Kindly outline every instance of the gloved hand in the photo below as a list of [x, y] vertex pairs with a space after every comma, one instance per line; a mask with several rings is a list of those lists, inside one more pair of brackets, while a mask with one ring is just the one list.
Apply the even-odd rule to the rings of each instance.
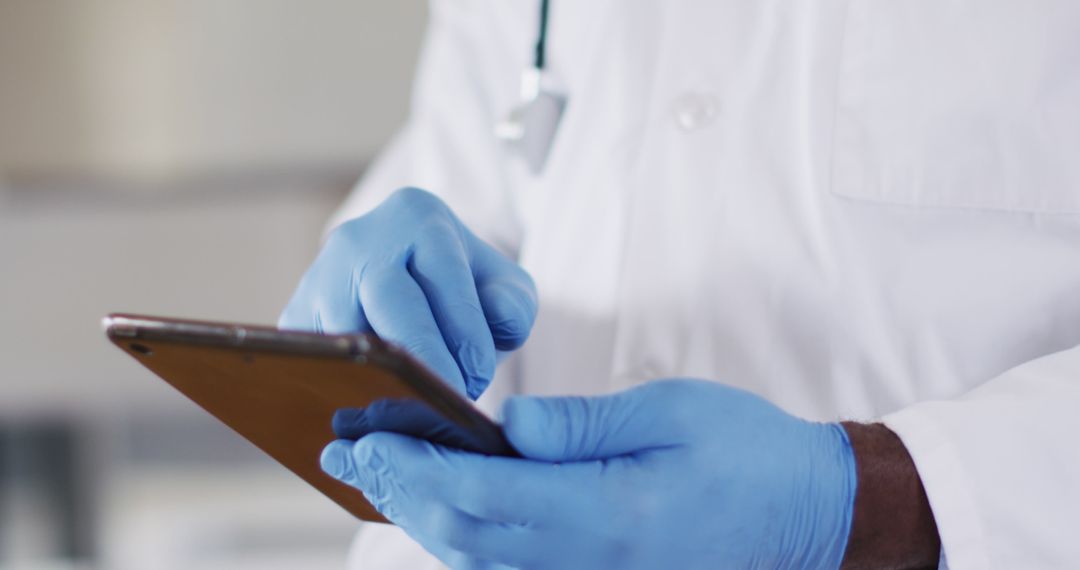
[[280, 317], [279, 328], [334, 333], [371, 332], [406, 349], [460, 391], [476, 399], [490, 383], [496, 364], [496, 350], [512, 351], [525, 342], [534, 321], [537, 307], [535, 285], [523, 269], [472, 234], [440, 199], [422, 190], [408, 187], [395, 193], [366, 216], [346, 222], [333, 232]]
[[488, 457], [445, 448], [399, 434], [383, 432], [331, 443], [323, 452], [322, 465], [328, 473], [360, 489], [381, 512], [451, 567], [579, 568], [836, 568], [841, 564], [850, 530], [856, 481], [854, 456], [845, 431], [837, 424], [812, 423], [793, 417], [757, 396], [713, 382], [677, 380], [656, 382], [610, 396], [591, 398], [511, 398], [502, 409], [506, 437], [527, 459]]

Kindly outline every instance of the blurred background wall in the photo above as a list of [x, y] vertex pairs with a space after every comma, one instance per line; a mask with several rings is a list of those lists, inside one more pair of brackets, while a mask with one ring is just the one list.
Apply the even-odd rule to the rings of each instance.
[[0, 0], [0, 568], [341, 568], [353, 523], [350, 518], [107, 344], [99, 328], [100, 318], [111, 310], [272, 323], [316, 249], [324, 220], [403, 118], [427, 7], [419, 0]]

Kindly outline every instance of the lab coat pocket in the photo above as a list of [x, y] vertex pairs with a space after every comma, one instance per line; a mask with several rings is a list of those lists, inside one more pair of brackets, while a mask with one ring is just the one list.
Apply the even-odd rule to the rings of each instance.
[[915, 206], [967, 208], [1040, 213], [1080, 213], [1080, 1], [1067, 0], [849, 0], [838, 84], [831, 185], [834, 193], [844, 197]]

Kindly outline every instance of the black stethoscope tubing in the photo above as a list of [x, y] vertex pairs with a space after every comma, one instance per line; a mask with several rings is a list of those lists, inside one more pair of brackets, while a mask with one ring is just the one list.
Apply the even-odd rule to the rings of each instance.
[[539, 28], [535, 50], [534, 67], [538, 70], [543, 70], [546, 64], [546, 49], [548, 29], [549, 5], [549, 0], [541, 0], [540, 6], [539, 23]]

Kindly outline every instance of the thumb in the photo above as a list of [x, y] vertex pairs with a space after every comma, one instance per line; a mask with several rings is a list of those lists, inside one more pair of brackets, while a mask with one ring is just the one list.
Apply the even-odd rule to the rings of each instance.
[[645, 386], [612, 395], [597, 397], [568, 397], [542, 398], [519, 396], [508, 399], [502, 407], [503, 428], [509, 442], [524, 456], [532, 459], [555, 462], [584, 461], [614, 457], [679, 443], [670, 420], [671, 410], [655, 399], [647, 398]]

